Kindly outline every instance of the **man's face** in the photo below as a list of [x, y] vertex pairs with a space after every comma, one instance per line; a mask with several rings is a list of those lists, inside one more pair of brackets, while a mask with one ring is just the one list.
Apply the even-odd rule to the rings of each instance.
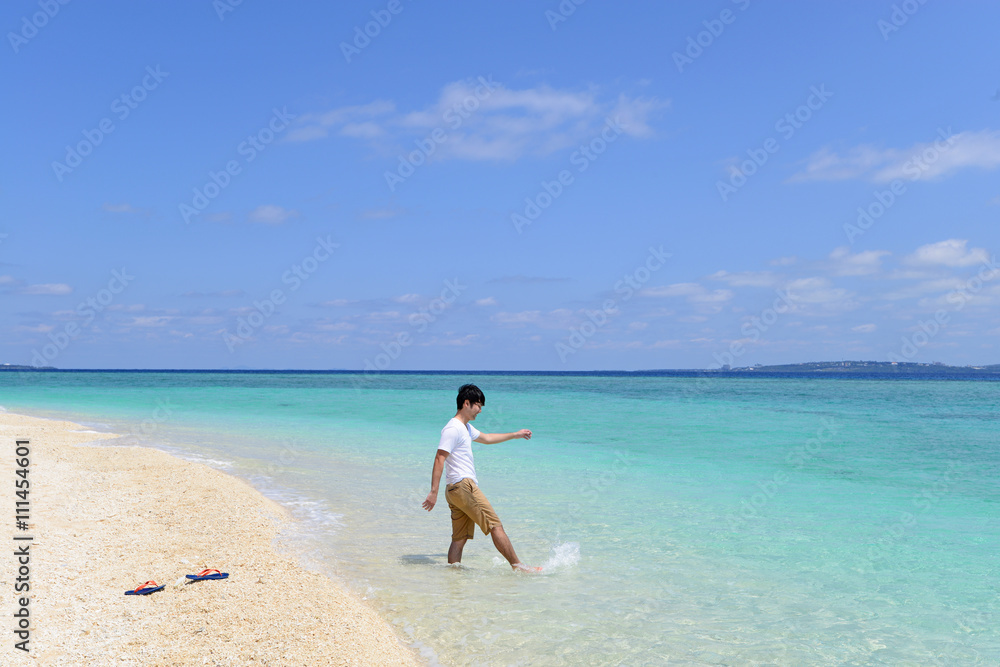
[[466, 410], [470, 421], [475, 420], [477, 415], [479, 414], [482, 409], [483, 405], [480, 403], [471, 403], [468, 401], [466, 401]]

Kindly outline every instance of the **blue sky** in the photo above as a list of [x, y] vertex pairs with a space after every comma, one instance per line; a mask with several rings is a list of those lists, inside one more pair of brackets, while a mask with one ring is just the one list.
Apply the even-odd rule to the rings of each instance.
[[961, 365], [1000, 362], [1000, 268], [994, 268], [1000, 209], [1000, 72], [996, 36], [1000, 7], [988, 2], [628, 2], [436, 2], [270, 3], [258, 1], [98, 2], [15, 1], [0, 10], [5, 36], [0, 68], [7, 91], [0, 184], [0, 362], [75, 368], [533, 369], [563, 370], [685, 368], [848, 359], [935, 361]]

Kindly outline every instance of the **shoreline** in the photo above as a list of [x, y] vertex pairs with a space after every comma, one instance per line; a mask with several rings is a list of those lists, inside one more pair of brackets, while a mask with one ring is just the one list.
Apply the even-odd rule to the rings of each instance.
[[[288, 511], [243, 480], [210, 467], [143, 446], [93, 445], [119, 436], [97, 432], [76, 423], [1, 412], [0, 437], [4, 444], [0, 478], [14, 482], [14, 439], [30, 439], [30, 470], [31, 600], [30, 653], [15, 649], [13, 632], [0, 650], [16, 664], [162, 665], [189, 664], [244, 665], [423, 665], [415, 650], [404, 645], [396, 631], [373, 608], [325, 575], [307, 569], [273, 546], [279, 531], [294, 522]], [[16, 558], [0, 558], [0, 589], [3, 593], [3, 612], [12, 619], [16, 603], [14, 588]], [[226, 580], [187, 583], [183, 575], [213, 567], [231, 574]], [[148, 596], [124, 596], [124, 591], [151, 579], [167, 587]], [[13, 545], [13, 523], [6, 539]]]

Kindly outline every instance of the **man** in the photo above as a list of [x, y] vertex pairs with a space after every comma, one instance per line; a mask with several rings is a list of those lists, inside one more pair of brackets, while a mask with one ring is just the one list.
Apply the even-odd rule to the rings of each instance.
[[448, 554], [448, 564], [460, 563], [466, 541], [474, 538], [474, 525], [479, 525], [485, 535], [490, 535], [496, 548], [508, 561], [514, 570], [537, 571], [537, 568], [529, 568], [520, 562], [493, 508], [478, 487], [471, 445], [472, 441], [483, 444], [495, 444], [518, 438], [530, 439], [532, 434], [528, 429], [502, 434], [483, 434], [471, 425], [485, 404], [485, 396], [476, 385], [467, 384], [460, 387], [457, 397], [457, 413], [442, 430], [441, 438], [432, 469], [431, 490], [421, 506], [431, 512], [437, 501], [442, 470], [447, 465], [446, 488], [446, 499], [451, 510], [453, 534]]

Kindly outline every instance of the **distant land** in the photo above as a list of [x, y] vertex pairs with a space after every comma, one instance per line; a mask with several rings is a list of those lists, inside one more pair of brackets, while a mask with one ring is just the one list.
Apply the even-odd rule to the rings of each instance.
[[837, 362], [810, 362], [795, 364], [771, 365], [760, 365], [743, 367], [714, 369], [710, 372], [719, 373], [817, 373], [840, 374], [894, 374], [917, 375], [953, 375], [995, 373], [1000, 374], [1000, 364], [976, 366], [950, 366], [939, 362], [927, 363], [904, 362], [854, 361], [839, 361]]
[[0, 371], [59, 372], [113, 372], [166, 373], [273, 373], [340, 374], [393, 375], [400, 374], [417, 375], [422, 374], [445, 375], [472, 373], [491, 375], [570, 375], [585, 376], [590, 375], [645, 376], [668, 375], [679, 376], [775, 374], [806, 374], [815, 375], [862, 376], [869, 377], [873, 375], [901, 376], [950, 377], [969, 375], [978, 376], [1000, 374], [1000, 364], [972, 366], [951, 366], [938, 362], [928, 363], [864, 361], [825, 361], [775, 365], [757, 365], [741, 367], [726, 367], [710, 369], [655, 369], [632, 371], [593, 370], [589, 371], [529, 371], [461, 370], [388, 370], [369, 373], [361, 370], [342, 369], [320, 370], [296, 369], [253, 369], [249, 368], [207, 369], [64, 369], [8, 364], [0, 364]]

